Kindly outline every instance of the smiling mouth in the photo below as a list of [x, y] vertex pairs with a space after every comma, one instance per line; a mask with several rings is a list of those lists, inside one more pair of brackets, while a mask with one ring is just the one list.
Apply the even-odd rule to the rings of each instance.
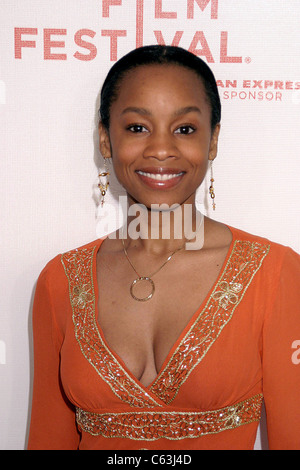
[[137, 173], [145, 177], [152, 179], [156, 181], [165, 181], [180, 177], [181, 176], [185, 173], [184, 172], [174, 173], [156, 173], [144, 172], [140, 170], [138, 170]]
[[136, 170], [136, 174], [144, 185], [151, 189], [156, 190], [170, 190], [178, 185], [184, 176], [186, 172], [178, 169], [166, 168], [157, 168], [145, 168], [142, 170]]

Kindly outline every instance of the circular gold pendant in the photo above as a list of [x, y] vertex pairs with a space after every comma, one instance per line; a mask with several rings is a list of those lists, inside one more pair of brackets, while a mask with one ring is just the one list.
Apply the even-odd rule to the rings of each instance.
[[[155, 291], [155, 287], [154, 283], [151, 278], [147, 277], [139, 277], [133, 281], [130, 287], [130, 293], [133, 298], [134, 299], [138, 301], [146, 301], [151, 299]], [[146, 282], [150, 283], [151, 289], [151, 291], [149, 295], [145, 297], [139, 297], [134, 294], [134, 289], [137, 284], [142, 282]]]

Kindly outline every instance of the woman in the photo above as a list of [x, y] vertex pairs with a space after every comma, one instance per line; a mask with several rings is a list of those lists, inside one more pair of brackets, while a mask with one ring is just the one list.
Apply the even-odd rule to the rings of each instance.
[[[263, 398], [266, 406], [270, 449], [300, 449], [300, 373], [292, 358], [294, 341], [300, 338], [299, 315], [300, 257], [290, 249], [200, 216], [196, 209], [195, 194], [217, 153], [221, 108], [214, 75], [203, 61], [184, 49], [167, 46], [147, 46], [131, 52], [112, 67], [102, 87], [99, 131], [101, 152], [105, 160], [111, 159], [117, 178], [128, 194], [128, 220], [122, 231], [56, 257], [45, 267], [39, 278], [34, 306], [35, 374], [29, 449], [253, 449]], [[108, 175], [106, 171], [101, 177], [100, 191], [105, 198]], [[213, 179], [210, 194], [214, 198]]]

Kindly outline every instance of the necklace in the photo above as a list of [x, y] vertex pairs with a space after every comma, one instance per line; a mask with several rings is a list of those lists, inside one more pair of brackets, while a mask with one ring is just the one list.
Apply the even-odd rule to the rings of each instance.
[[[158, 269], [148, 276], [141, 276], [137, 271], [131, 261], [126, 250], [123, 237], [122, 239], [121, 237], [124, 253], [128, 261], [138, 277], [131, 283], [130, 289], [130, 293], [134, 300], [143, 302], [146, 301], [150, 300], [153, 296], [155, 291], [155, 285], [152, 279], [153, 276], [158, 272], [170, 261], [174, 254], [182, 249], [183, 249], [184, 245], [177, 249], [172, 252], [166, 260]], [[145, 297], [139, 297], [134, 294], [134, 290], [135, 286], [139, 283], [144, 283], [146, 282], [150, 284], [151, 291], [149, 295]]]

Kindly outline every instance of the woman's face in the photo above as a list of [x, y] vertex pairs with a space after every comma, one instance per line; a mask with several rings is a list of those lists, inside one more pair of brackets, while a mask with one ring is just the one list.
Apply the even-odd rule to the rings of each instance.
[[219, 125], [212, 134], [211, 127], [211, 110], [201, 81], [193, 71], [177, 65], [150, 65], [139, 67], [127, 73], [121, 82], [118, 97], [111, 106], [109, 134], [100, 124], [100, 149], [104, 157], [112, 157], [115, 173], [120, 183], [134, 200], [149, 207], [153, 204], [176, 204], [193, 203], [196, 190], [202, 182], [206, 173], [208, 160], [216, 157]]

